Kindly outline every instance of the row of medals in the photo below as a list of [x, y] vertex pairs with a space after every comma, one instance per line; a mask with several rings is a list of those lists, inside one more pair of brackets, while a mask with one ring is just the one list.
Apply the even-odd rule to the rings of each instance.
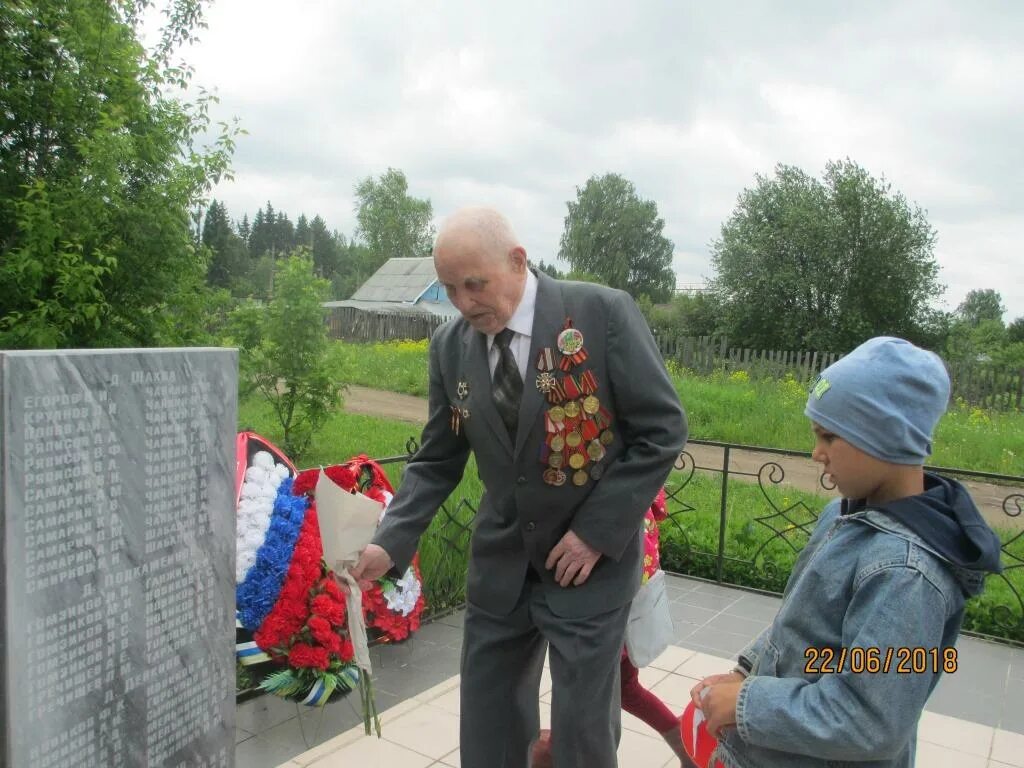
[[[583, 444], [582, 421], [572, 430], [564, 431], [567, 419], [576, 419], [582, 413], [592, 417], [600, 411], [600, 401], [595, 395], [589, 395], [583, 399], [570, 400], [554, 406], [546, 414], [559, 431], [549, 437], [546, 444], [549, 448], [543, 478], [546, 483], [553, 486], [563, 486], [570, 477], [573, 485], [584, 486], [590, 478], [599, 479], [603, 472], [599, 464], [605, 456], [607, 447], [614, 439], [612, 431], [607, 428], [601, 430], [598, 436], [586, 443], [584, 451], [572, 450], [566, 459], [565, 448], [575, 449]], [[587, 464], [593, 462], [588, 474]]]

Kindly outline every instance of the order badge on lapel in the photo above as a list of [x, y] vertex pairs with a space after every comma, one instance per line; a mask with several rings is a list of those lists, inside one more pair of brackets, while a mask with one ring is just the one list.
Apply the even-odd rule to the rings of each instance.
[[562, 354], [568, 356], [574, 355], [580, 351], [583, 347], [584, 340], [582, 332], [575, 328], [569, 327], [560, 332], [557, 339], [557, 347]]
[[[450, 426], [455, 435], [460, 435], [465, 421], [470, 418], [470, 410], [461, 405], [450, 404]], [[460, 379], [457, 384], [456, 389], [456, 396], [460, 401], [464, 401], [469, 395], [469, 387], [468, 382], [464, 379]]]

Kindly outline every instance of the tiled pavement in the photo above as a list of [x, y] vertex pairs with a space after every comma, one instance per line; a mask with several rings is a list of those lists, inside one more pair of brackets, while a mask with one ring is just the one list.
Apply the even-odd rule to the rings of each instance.
[[[238, 768], [325, 768], [458, 767], [458, 669], [461, 638], [461, 613], [426, 624], [409, 644], [374, 649], [376, 701], [382, 714], [383, 738], [366, 737], [351, 697], [315, 711], [266, 695], [238, 707], [236, 761]], [[1024, 765], [1024, 651], [968, 638], [960, 639], [958, 673], [944, 676], [929, 702], [919, 728], [918, 765], [924, 768], [992, 768]], [[730, 669], [736, 653], [772, 619], [779, 599], [675, 576], [668, 581], [677, 643], [641, 673], [641, 680], [677, 711], [682, 710], [693, 682], [706, 674]], [[620, 757], [620, 768], [656, 768], [679, 765], [666, 745], [641, 722], [624, 713]], [[546, 725], [549, 715], [549, 677], [544, 676], [541, 693], [541, 717]]]

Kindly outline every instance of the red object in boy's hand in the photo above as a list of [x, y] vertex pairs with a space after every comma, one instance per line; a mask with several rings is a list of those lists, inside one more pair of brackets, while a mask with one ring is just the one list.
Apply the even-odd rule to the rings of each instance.
[[722, 764], [716, 760], [713, 765], [709, 765], [709, 761], [717, 746], [717, 740], [711, 736], [707, 729], [707, 724], [702, 712], [691, 702], [686, 708], [680, 720], [680, 727], [683, 744], [688, 756], [700, 768], [717, 768]]

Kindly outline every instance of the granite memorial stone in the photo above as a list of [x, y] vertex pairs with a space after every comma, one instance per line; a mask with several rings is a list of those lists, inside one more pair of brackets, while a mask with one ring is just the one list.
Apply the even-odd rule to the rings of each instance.
[[2, 546], [0, 632], [0, 763], [11, 768], [156, 768], [231, 768], [234, 764], [234, 441], [236, 427], [237, 353], [231, 349], [186, 349], [0, 352], [0, 542]]

